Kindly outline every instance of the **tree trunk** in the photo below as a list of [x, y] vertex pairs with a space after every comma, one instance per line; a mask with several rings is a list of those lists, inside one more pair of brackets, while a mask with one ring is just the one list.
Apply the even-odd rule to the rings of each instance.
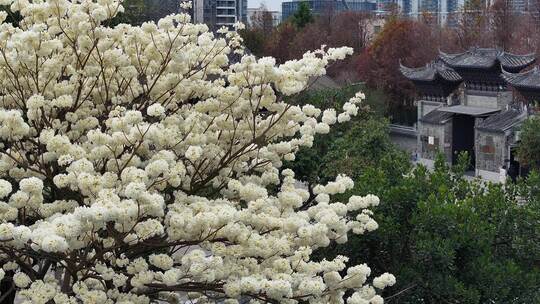
[[14, 302], [15, 296], [16, 294], [12, 279], [12, 277], [14, 273], [11, 271], [10, 272], [6, 272], [6, 274], [4, 278], [0, 283], [0, 304], [13, 304]]

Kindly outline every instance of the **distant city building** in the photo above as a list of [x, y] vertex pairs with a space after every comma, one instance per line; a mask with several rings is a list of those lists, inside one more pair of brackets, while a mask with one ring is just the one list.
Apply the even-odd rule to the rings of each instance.
[[282, 16], [281, 12], [277, 11], [270, 11], [266, 10], [263, 8], [248, 8], [247, 11], [247, 24], [250, 26], [254, 25], [253, 24], [253, 20], [257, 18], [262, 17], [264, 13], [269, 13], [272, 17], [272, 24], [274, 27], [280, 24]]
[[368, 44], [381, 32], [384, 27], [386, 23], [386, 19], [382, 16], [376, 16], [373, 18], [369, 18], [366, 22], [365, 20], [363, 25], [365, 29], [365, 39]]
[[529, 7], [530, 6], [528, 5], [533, 3], [533, 1], [527, 0], [507, 0], [508, 2], [509, 7], [514, 11], [523, 12], [527, 11]]
[[[459, 13], [459, 12], [463, 7], [465, 0], [398, 0], [396, 3], [398, 11], [404, 15], [415, 19], [422, 15], [434, 18], [439, 25], [445, 25], [453, 23], [452, 17]], [[389, 2], [393, 0], [378, 0], [381, 1]], [[518, 1], [526, 1], [524, 0], [515, 0]]]
[[[447, 25], [452, 26], [457, 24], [456, 17], [460, 15], [463, 11], [464, 6], [467, 0], [378, 0], [378, 12], [384, 12], [389, 10], [396, 5], [399, 12], [405, 16], [416, 19], [421, 16], [430, 17], [442, 26]], [[529, 0], [506, 0], [510, 11], [515, 14], [527, 13], [537, 17], [539, 11], [537, 1]], [[481, 0], [482, 7], [488, 8], [494, 4], [496, 0]]]
[[418, 1], [420, 0], [399, 0], [397, 4], [399, 9], [403, 12], [407, 14], [412, 14], [417, 15], [418, 13]]
[[197, 23], [205, 23], [212, 29], [216, 29], [225, 26], [230, 27], [235, 23], [239, 21], [247, 24], [247, 4], [248, 0], [193, 0], [193, 20]]
[[286, 20], [298, 10], [301, 2], [306, 2], [314, 15], [320, 15], [329, 12], [354, 11], [361, 12], [374, 12], [377, 8], [377, 4], [375, 1], [357, 0], [348, 0], [344, 1], [340, 0], [295, 0], [291, 1], [282, 2], [282, 20]]
[[[400, 4], [401, 0], [378, 0], [376, 1], [377, 7], [376, 9], [378, 13], [390, 12], [402, 6]], [[406, 6], [408, 4], [404, 3], [402, 5]]]

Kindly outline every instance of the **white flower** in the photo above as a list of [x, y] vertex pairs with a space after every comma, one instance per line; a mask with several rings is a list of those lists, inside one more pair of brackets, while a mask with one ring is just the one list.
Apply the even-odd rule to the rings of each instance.
[[240, 30], [245, 29], [245, 25], [241, 22], [238, 22], [234, 23], [233, 27], [237, 30]]
[[66, 166], [72, 163], [74, 160], [73, 156], [68, 154], [63, 154], [65, 155], [61, 155], [58, 159], [58, 164], [62, 166]]
[[336, 120], [336, 111], [333, 109], [328, 109], [323, 112], [322, 122], [323, 122], [329, 125], [335, 124]]
[[310, 116], [317, 117], [320, 115], [321, 111], [321, 110], [316, 108], [312, 105], [308, 104], [309, 105], [305, 105], [302, 107], [302, 111], [303, 111], [305, 115]]
[[20, 181], [19, 186], [21, 191], [28, 193], [41, 193], [43, 189], [43, 183], [40, 179], [33, 177], [29, 178], [27, 178]]
[[370, 219], [365, 225], [366, 230], [370, 231], [374, 231], [375, 230], [379, 227], [376, 221], [372, 219]]
[[347, 208], [352, 211], [356, 210], [370, 208], [368, 207], [374, 206], [378, 206], [379, 204], [379, 199], [377, 196], [369, 194], [369, 195], [363, 197], [354, 195], [349, 198], [349, 201], [347, 205]]
[[164, 229], [162, 225], [159, 221], [152, 219], [150, 219], [143, 222], [141, 222], [135, 226], [135, 232], [140, 239], [145, 239], [150, 238], [154, 236], [163, 234], [164, 233]]
[[159, 268], [164, 270], [168, 270], [172, 268], [174, 263], [173, 259], [169, 256], [164, 254], [151, 254], [149, 258], [150, 263], [155, 266]]
[[16, 286], [20, 288], [25, 288], [30, 285], [31, 281], [31, 280], [27, 274], [20, 272], [16, 272], [13, 277], [13, 281]]
[[185, 157], [191, 161], [195, 161], [199, 159], [202, 155], [203, 151], [201, 147], [199, 146], [190, 146], [185, 153]]
[[345, 47], [343, 48], [329, 48], [328, 50], [329, 58], [333, 59], [334, 60], [340, 60], [344, 59], [347, 55], [349, 55], [353, 54], [353, 49], [349, 47]]
[[71, 95], [63, 95], [59, 97], [58, 97], [52, 101], [52, 105], [57, 107], [60, 108], [68, 108], [72, 106], [73, 104], [73, 99]]
[[108, 16], [106, 9], [103, 7], [98, 7], [92, 11], [91, 14], [91, 15], [96, 21], [100, 22], [106, 20]]
[[41, 248], [46, 252], [64, 252], [68, 249], [68, 245], [65, 239], [59, 236], [55, 235], [46, 235], [41, 242]]
[[11, 223], [1, 223], [0, 226], [0, 241], [5, 241], [10, 239], [13, 237], [13, 233], [14, 225]]
[[184, 1], [183, 3], [182, 1], [180, 5], [182, 9], [191, 9], [192, 7], [192, 2], [190, 1]]
[[348, 115], [352, 116], [356, 116], [358, 112], [358, 108], [354, 103], [348, 102], [344, 104], [343, 109]]
[[146, 22], [142, 24], [141, 29], [145, 32], [149, 34], [152, 33], [156, 32], [158, 30], [156, 24], [153, 22]]
[[177, 284], [180, 278], [181, 274], [180, 270], [178, 269], [170, 269], [165, 272], [163, 276], [163, 282], [168, 286], [172, 286]]
[[370, 304], [370, 302], [366, 299], [362, 297], [360, 293], [356, 292], [352, 295], [352, 296], [347, 299], [347, 304]]
[[373, 281], [373, 286], [380, 289], [383, 289], [389, 286], [393, 286], [396, 282], [396, 278], [391, 274], [387, 273], [385, 273], [380, 276], [375, 278]]
[[10, 194], [12, 190], [12, 186], [11, 185], [8, 181], [1, 179], [0, 180], [0, 199], [3, 198], [4, 198]]
[[330, 128], [328, 124], [324, 123], [318, 123], [315, 128], [315, 131], [320, 134], [328, 134], [330, 130]]
[[147, 113], [149, 116], [158, 117], [164, 114], [165, 113], [165, 109], [161, 104], [157, 103], [155, 103], [148, 107], [147, 112]]
[[369, 303], [372, 304], [383, 304], [384, 302], [384, 300], [381, 296], [377, 295], [376, 295], [372, 298], [371, 298]]
[[[352, 53], [352, 48], [323, 48], [277, 66], [274, 58], [245, 55], [241, 36], [233, 29], [223, 28], [213, 33], [205, 24], [191, 24], [188, 13], [172, 14], [156, 22], [147, 22], [139, 26], [124, 24], [111, 27], [103, 21], [124, 10], [120, 0], [77, 1], [52, 0], [46, 1], [2, 0], [21, 16], [19, 28], [5, 23], [0, 26], [0, 78], [3, 97], [0, 106], [0, 241], [4, 250], [22, 258], [14, 260], [0, 254], [3, 271], [20, 271], [15, 276], [19, 296], [28, 303], [155, 303], [157, 295], [179, 299], [169, 291], [179, 284], [192, 286], [201, 293], [186, 293], [188, 298], [201, 303], [208, 291], [225, 303], [234, 304], [244, 294], [263, 294], [273, 302], [286, 303], [302, 298], [313, 303], [340, 302], [345, 294], [359, 293], [351, 297], [377, 303], [376, 290], [366, 283], [371, 270], [365, 265], [346, 267], [347, 257], [318, 261], [311, 260], [313, 250], [348, 240], [348, 233], [362, 234], [378, 227], [367, 208], [380, 203], [375, 196], [349, 199], [348, 204], [338, 203], [336, 196], [354, 188], [353, 180], [341, 175], [325, 185], [315, 185], [310, 193], [290, 169], [281, 170], [285, 162], [294, 160], [299, 150], [313, 146], [316, 134], [330, 132], [330, 126], [358, 114], [358, 104], [366, 97], [359, 93], [339, 109], [320, 110], [310, 104], [299, 106], [288, 104], [285, 96], [299, 93], [309, 87], [309, 80], [324, 74], [329, 63]], [[64, 273], [76, 257], [78, 281], [71, 283], [69, 295], [59, 292], [65, 280], [50, 273], [32, 283], [25, 273], [45, 256], [57, 273]], [[207, 286], [223, 286], [223, 292], [205, 290]], [[389, 279], [379, 279], [376, 286], [388, 285]], [[232, 55], [239, 56], [235, 63], [229, 63]], [[187, 10], [191, 4], [185, 3], [180, 6]], [[152, 293], [146, 293], [151, 283]]]
[[144, 183], [140, 182], [131, 182], [126, 186], [125, 193], [126, 197], [132, 198], [136, 198], [143, 194], [146, 190], [146, 186]]
[[351, 101], [350, 102], [354, 104], [358, 104], [365, 100], [366, 98], [365, 94], [361, 92], [357, 92], [355, 96], [349, 100]]
[[349, 114], [345, 112], [340, 114], [339, 114], [337, 119], [339, 123], [347, 122], [350, 121], [351, 118]]

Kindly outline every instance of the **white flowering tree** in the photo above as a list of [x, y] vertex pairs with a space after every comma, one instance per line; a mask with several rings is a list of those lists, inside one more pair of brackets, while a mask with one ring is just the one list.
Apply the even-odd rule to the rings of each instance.
[[330, 198], [353, 187], [351, 179], [341, 175], [333, 182], [315, 187], [313, 195], [299, 186], [291, 170], [279, 170], [283, 159], [291, 160], [300, 146], [311, 146], [315, 133], [327, 133], [330, 125], [356, 114], [363, 95], [359, 94], [345, 105], [342, 112], [321, 111], [312, 106], [296, 107], [282, 100], [305, 90], [311, 77], [322, 75], [327, 64], [352, 52], [349, 48], [322, 50], [305, 54], [303, 59], [277, 66], [272, 58], [241, 57], [239, 63], [229, 63], [232, 54], [242, 55], [241, 40], [235, 32], [210, 33], [206, 25], [190, 24], [188, 14], [173, 15], [138, 27], [122, 24], [111, 29], [103, 24], [123, 9], [118, 0], [15, 0], [0, 0], [23, 16], [18, 28], [4, 22], [0, 26], [0, 261], [3, 292], [0, 303], [16, 295], [27, 303], [143, 303], [191, 301], [235, 303], [246, 300], [256, 303], [383, 303], [376, 291], [394, 283], [394, 277], [386, 273], [370, 282], [368, 265], [347, 265], [347, 257], [340, 256], [333, 260], [311, 261], [312, 250], [347, 241], [348, 232], [359, 234], [378, 228], [367, 208], [379, 204], [376, 196], [352, 197], [345, 203]]

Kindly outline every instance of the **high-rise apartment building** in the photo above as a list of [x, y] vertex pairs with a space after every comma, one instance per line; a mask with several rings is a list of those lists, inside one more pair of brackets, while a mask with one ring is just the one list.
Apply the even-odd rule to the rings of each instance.
[[399, 5], [400, 1], [396, 0], [378, 0], [376, 1], [377, 5], [377, 11], [378, 13], [382, 13], [392, 11], [397, 8], [399, 7]]
[[286, 20], [298, 10], [301, 2], [306, 2], [313, 14], [320, 15], [330, 12], [350, 11], [354, 11], [375, 12], [377, 5], [376, 0], [303, 0], [294, 0], [290, 1], [286, 1], [282, 3], [282, 20]]
[[247, 0], [193, 0], [193, 20], [197, 23], [205, 23], [212, 29], [216, 29], [223, 26], [230, 27], [235, 23], [239, 21], [247, 24]]
[[[397, 2], [398, 10], [404, 15], [413, 18], [417, 18], [421, 15], [431, 16], [435, 20], [441, 25], [445, 25], [451, 22], [452, 17], [460, 11], [463, 7], [465, 0], [398, 0]], [[382, 1], [392, 1], [390, 0], [379, 0]]]
[[258, 20], [263, 19], [265, 18], [265, 14], [268, 14], [268, 17], [270, 17], [272, 26], [275, 27], [279, 25], [281, 21], [281, 12], [279, 11], [269, 11], [263, 8], [248, 8], [247, 13], [247, 25], [250, 26], [254, 26], [256, 25], [254, 21]]

